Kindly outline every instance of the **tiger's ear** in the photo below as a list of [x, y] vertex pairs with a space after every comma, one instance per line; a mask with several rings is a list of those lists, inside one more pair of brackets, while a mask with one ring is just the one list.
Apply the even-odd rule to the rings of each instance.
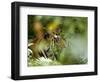
[[60, 27], [59, 26], [56, 30], [57, 35], [58, 34], [62, 31]]

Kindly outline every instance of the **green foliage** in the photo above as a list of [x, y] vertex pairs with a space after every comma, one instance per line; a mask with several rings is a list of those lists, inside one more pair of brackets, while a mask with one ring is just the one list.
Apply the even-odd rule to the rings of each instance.
[[28, 65], [31, 66], [38, 66], [55, 65], [64, 65], [81, 64], [86, 64], [88, 62], [87, 58], [88, 60], [87, 51], [87, 38], [88, 24], [87, 26], [88, 22], [88, 18], [86, 17], [77, 17], [65, 16], [67, 17], [61, 16], [41, 16], [29, 15], [28, 18], [28, 40], [30, 41], [34, 37], [36, 36], [36, 32], [32, 29], [34, 28], [33, 24], [35, 20], [39, 20], [42, 24], [43, 25], [43, 29], [45, 29], [45, 32], [49, 32], [49, 31], [50, 29], [54, 29], [50, 31], [51, 33], [55, 29], [60, 28], [60, 33], [59, 31], [58, 33], [59, 29], [56, 33], [61, 36], [62, 40], [64, 40], [65, 44], [65, 46], [63, 49], [60, 45], [56, 45], [56, 42], [52, 48], [52, 49], [54, 53], [57, 57], [57, 60], [45, 59], [40, 57], [39, 59], [34, 59], [28, 58]]

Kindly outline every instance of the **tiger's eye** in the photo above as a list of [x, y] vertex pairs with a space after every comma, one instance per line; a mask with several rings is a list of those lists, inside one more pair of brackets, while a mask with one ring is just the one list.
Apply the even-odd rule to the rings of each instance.
[[45, 39], [49, 38], [49, 33], [45, 33], [44, 37]]

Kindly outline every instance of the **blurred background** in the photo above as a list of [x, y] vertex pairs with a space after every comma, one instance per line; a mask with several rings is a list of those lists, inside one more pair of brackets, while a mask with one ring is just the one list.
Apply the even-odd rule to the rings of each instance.
[[[82, 64], [87, 64], [88, 62], [87, 45], [88, 39], [86, 38], [88, 38], [87, 34], [88, 30], [87, 23], [88, 25], [88, 18], [86, 17], [77, 17], [65, 16], [67, 17], [63, 16], [40, 16], [32, 15], [28, 15], [28, 42], [29, 44], [33, 42], [32, 41], [36, 38], [36, 33], [33, 28], [35, 28], [34, 24], [33, 26], [34, 21], [39, 20], [39, 21], [42, 25], [42, 27], [45, 31], [43, 32], [48, 33], [50, 32], [51, 33], [57, 32], [55, 34], [59, 35], [63, 41], [59, 42], [62, 44], [63, 42], [65, 47], [61, 48], [62, 49], [57, 49], [57, 48], [61, 47], [61, 45], [58, 47], [59, 46], [54, 47], [56, 48], [54, 52], [55, 54], [59, 54], [58, 59], [57, 61], [53, 61], [53, 63], [52, 64], [50, 63], [45, 64], [48, 65], [65, 65]], [[28, 60], [29, 65], [41, 65], [46, 62], [44, 60], [43, 63], [38, 63], [42, 61], [42, 60], [39, 61], [31, 59], [28, 55], [28, 57], [29, 62]], [[38, 62], [33, 62], [36, 61]], [[51, 38], [50, 36], [49, 38]], [[37, 64], [34, 64], [35, 63]]]

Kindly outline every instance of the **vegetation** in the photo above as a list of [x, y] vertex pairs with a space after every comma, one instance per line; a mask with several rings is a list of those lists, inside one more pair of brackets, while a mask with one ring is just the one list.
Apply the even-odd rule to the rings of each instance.
[[82, 64], [86, 64], [88, 62], [87, 53], [87, 25], [88, 21], [87, 17], [73, 17], [65, 16], [67, 17], [61, 16], [42, 16], [28, 15], [28, 66], [39, 66], [56, 65], [65, 65]]

